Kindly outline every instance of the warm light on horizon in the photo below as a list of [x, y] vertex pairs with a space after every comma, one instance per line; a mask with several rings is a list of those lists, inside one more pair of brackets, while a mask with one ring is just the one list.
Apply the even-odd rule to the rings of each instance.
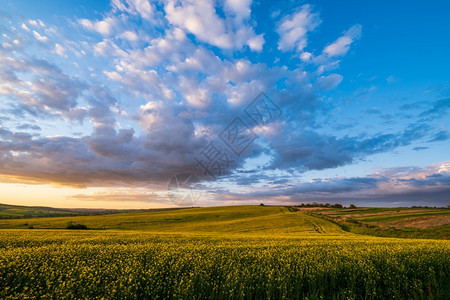
[[0, 199], [0, 203], [13, 205], [36, 206], [42, 206], [58, 208], [85, 208], [108, 209], [142, 209], [159, 208], [174, 207], [173, 203], [167, 201], [162, 203], [155, 202], [150, 198], [145, 200], [141, 194], [141, 200], [131, 201], [133, 200], [114, 199], [110, 200], [94, 199], [87, 197], [85, 198], [89, 200], [82, 200], [76, 195], [95, 195], [100, 192], [104, 195], [109, 192], [112, 193], [118, 189], [112, 188], [95, 188], [77, 189], [69, 187], [59, 187], [43, 185], [37, 185], [10, 183], [0, 183], [0, 188], [1, 194]]

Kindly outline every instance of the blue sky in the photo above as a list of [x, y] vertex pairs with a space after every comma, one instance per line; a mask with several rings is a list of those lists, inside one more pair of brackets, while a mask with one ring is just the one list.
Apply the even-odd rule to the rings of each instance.
[[[448, 205], [450, 197], [450, 71], [450, 42], [450, 4], [445, 1], [396, 1], [392, 3], [343, 1], [172, 1], [117, 0], [107, 1], [6, 1], [0, 11], [0, 187], [3, 191], [0, 202], [65, 207], [172, 207], [182, 198], [184, 205], [215, 205], [264, 203], [271, 204], [296, 204], [311, 201], [375, 206]], [[198, 178], [197, 188], [203, 191], [194, 197], [190, 185], [173, 192], [173, 183], [182, 178]]]

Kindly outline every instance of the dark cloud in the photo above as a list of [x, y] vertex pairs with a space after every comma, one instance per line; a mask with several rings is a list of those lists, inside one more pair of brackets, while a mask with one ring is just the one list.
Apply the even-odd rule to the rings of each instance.
[[329, 197], [325, 197], [322, 195], [306, 195], [302, 197], [293, 198], [289, 200], [292, 204], [317, 202], [322, 203], [339, 203], [345, 205], [353, 204], [360, 207], [400, 207], [421, 206], [429, 206], [446, 207], [450, 203], [448, 200], [450, 196], [450, 189], [437, 190], [417, 191], [394, 194], [385, 193], [373, 194], [363, 194], [357, 195], [349, 193], [350, 194], [342, 194], [330, 195]]
[[402, 111], [409, 110], [416, 110], [425, 108], [428, 104], [428, 102], [424, 101], [417, 101], [413, 103], [407, 103], [400, 106], [400, 110]]
[[271, 168], [283, 169], [296, 168], [300, 170], [320, 170], [329, 168], [333, 168], [351, 163], [363, 158], [368, 155], [390, 151], [400, 146], [406, 146], [428, 135], [430, 126], [426, 124], [414, 124], [409, 125], [403, 132], [388, 134], [377, 134], [367, 137], [346, 137], [338, 138], [330, 135], [320, 134], [316, 132], [308, 130], [298, 130], [291, 127], [278, 135], [271, 140], [271, 146], [275, 152], [275, 157], [271, 165]]
[[[32, 139], [30, 135], [22, 134], [9, 135], [7, 139], [0, 142], [0, 150], [3, 154], [0, 159], [0, 173], [11, 181], [13, 177], [18, 182], [50, 183], [81, 187], [90, 186], [139, 185], [146, 184], [150, 186], [163, 183], [174, 174], [196, 168], [193, 164], [185, 163], [175, 155], [167, 154], [165, 160], [158, 152], [146, 151], [140, 141], [133, 139], [133, 131], [122, 130], [118, 132], [108, 132], [108, 138], [100, 137], [69, 138], [63, 137]], [[95, 143], [91, 140], [95, 138]]]
[[435, 134], [429, 141], [430, 142], [444, 141], [449, 139], [450, 138], [450, 134], [445, 130], [441, 130], [441, 131]]
[[429, 119], [433, 117], [441, 117], [447, 114], [447, 111], [450, 107], [450, 98], [444, 98], [446, 99], [441, 99], [434, 102], [431, 108], [422, 112], [419, 116], [424, 118]]
[[365, 113], [370, 114], [380, 115], [382, 113], [380, 109], [375, 107], [371, 107], [373, 108], [366, 109], [365, 112]]
[[427, 147], [414, 147], [413, 150], [416, 151], [425, 150], [429, 148]]
[[354, 178], [348, 178], [329, 180], [317, 179], [311, 182], [303, 184], [297, 187], [292, 188], [291, 195], [300, 195], [306, 193], [318, 193], [322, 195], [326, 194], [345, 193], [376, 188], [380, 181], [385, 181], [384, 179], [365, 177], [367, 178], [363, 178], [356, 177]]
[[[1, 146], [4, 156], [1, 168], [2, 174], [26, 178], [36, 178], [33, 180], [73, 185], [94, 185], [109, 184], [116, 180], [123, 183], [146, 182], [162, 183], [176, 173], [187, 172], [202, 172], [195, 164], [194, 158], [208, 142], [204, 137], [196, 135], [195, 120], [183, 111], [177, 112], [168, 108], [150, 109], [143, 109], [140, 118], [153, 120], [146, 135], [137, 135], [133, 129], [116, 129], [116, 121], [108, 103], [115, 106], [116, 101], [104, 90], [104, 94], [96, 92], [97, 97], [90, 100], [91, 106], [89, 114], [96, 124], [91, 135], [80, 138], [34, 138], [28, 133], [15, 133], [3, 128], [1, 132], [3, 139]], [[266, 170], [271, 169], [287, 170], [294, 169], [300, 172], [311, 170], [321, 170], [346, 165], [369, 155], [388, 151], [400, 146], [408, 145], [426, 135], [428, 127], [422, 124], [411, 124], [403, 132], [394, 134], [381, 134], [370, 137], [349, 137], [337, 138], [333, 136], [321, 134], [311, 130], [294, 130], [291, 125], [285, 123], [276, 134], [263, 137], [270, 143], [268, 149], [254, 144], [243, 157], [233, 157], [234, 164], [221, 174], [226, 175], [241, 167], [246, 157], [255, 157], [264, 152], [274, 156]], [[238, 185], [250, 185], [270, 179], [266, 175], [255, 174], [235, 180]], [[348, 181], [344, 181], [335, 188], [343, 190], [351, 186], [358, 187], [356, 183], [344, 185]], [[324, 191], [332, 188], [322, 183], [316, 183]], [[10, 155], [11, 151], [22, 151], [25, 153]], [[43, 166], [43, 157], [51, 157]], [[27, 168], [20, 162], [28, 162]], [[283, 184], [279, 180], [272, 184]], [[362, 181], [358, 184], [368, 184]], [[14, 166], [21, 166], [17, 170]]]
[[22, 130], [33, 130], [40, 131], [41, 129], [42, 128], [37, 125], [31, 124], [20, 124], [22, 125], [16, 126], [17, 129]]
[[[323, 203], [327, 202], [332, 203], [338, 202], [347, 205], [351, 203], [361, 206], [404, 206], [418, 205], [445, 206], [450, 204], [450, 172], [448, 172], [448, 162], [443, 164], [424, 168], [412, 167], [393, 168], [383, 170], [365, 177], [337, 178], [322, 178], [292, 185], [284, 184], [278, 187], [273, 186], [269, 189], [237, 194], [230, 191], [222, 191], [222, 193], [245, 199], [257, 199], [278, 201], [282, 200], [287, 204], [294, 204], [317, 201]], [[428, 175], [423, 176], [424, 172]]]

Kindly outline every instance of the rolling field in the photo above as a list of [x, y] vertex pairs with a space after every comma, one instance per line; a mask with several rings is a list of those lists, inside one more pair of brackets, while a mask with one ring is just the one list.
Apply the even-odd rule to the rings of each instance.
[[1, 204], [0, 202], [0, 220], [3, 219], [34, 218], [66, 216], [98, 215], [113, 214], [131, 212], [139, 212], [162, 211], [182, 209], [184, 208], [149, 209], [137, 209], [131, 210], [109, 209], [64, 209], [48, 207], [33, 206], [24, 206]]
[[338, 224], [342, 227], [349, 231], [360, 234], [389, 237], [423, 238], [444, 239], [450, 239], [450, 209], [446, 208], [368, 208], [346, 209], [324, 209], [318, 210], [314, 208], [304, 211], [311, 215], [324, 218]]
[[47, 217], [58, 216], [74, 216], [80, 214], [75, 211], [72, 211], [60, 209], [39, 207], [34, 207], [18, 206], [12, 205], [0, 204], [0, 219], [23, 218], [38, 217], [49, 216]]
[[[343, 230], [341, 226], [324, 218], [281, 207], [253, 206], [198, 208], [173, 211], [143, 212], [109, 215], [0, 220], [0, 299], [169, 299], [230, 299], [376, 299], [385, 298], [448, 299], [450, 294], [450, 241], [446, 240], [385, 238], [354, 234]], [[68, 223], [82, 224], [93, 230], [65, 230]]]

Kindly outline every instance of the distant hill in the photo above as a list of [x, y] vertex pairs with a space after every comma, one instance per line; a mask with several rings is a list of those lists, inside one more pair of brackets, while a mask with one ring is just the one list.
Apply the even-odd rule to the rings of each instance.
[[115, 214], [120, 213], [143, 211], [152, 211], [169, 210], [178, 209], [180, 208], [157, 209], [130, 209], [126, 210], [112, 209], [106, 209], [70, 208], [66, 209], [41, 206], [24, 206], [4, 204], [0, 204], [0, 219], [11, 219], [34, 218], [57, 217], [79, 216], [96, 215]]
[[81, 212], [74, 210], [53, 208], [49, 207], [31, 206], [21, 206], [4, 204], [0, 204], [0, 219], [10, 219], [23, 218], [40, 217], [63, 216], [73, 216], [80, 215]]

